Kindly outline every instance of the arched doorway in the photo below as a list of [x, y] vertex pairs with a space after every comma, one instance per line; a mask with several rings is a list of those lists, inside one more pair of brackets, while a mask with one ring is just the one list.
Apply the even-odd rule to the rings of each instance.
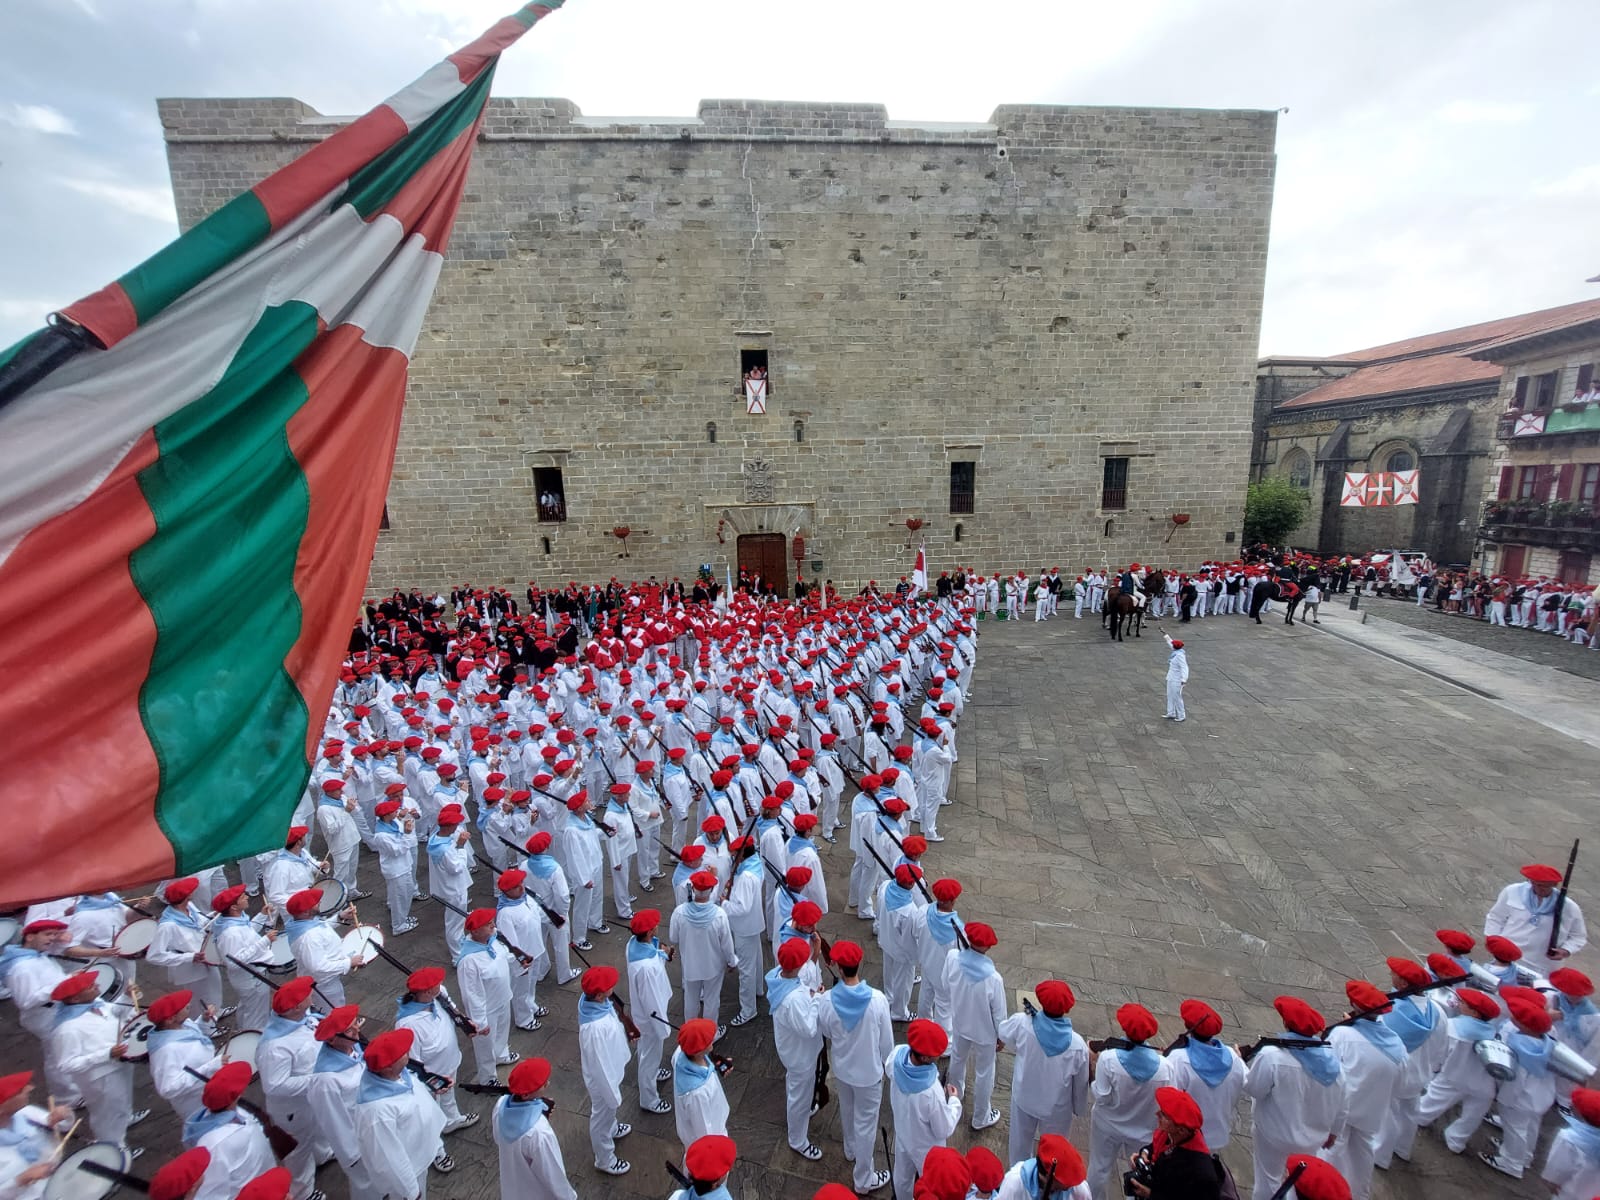
[[775, 533], [740, 534], [737, 539], [737, 570], [758, 577], [781, 597], [788, 593], [785, 535]]

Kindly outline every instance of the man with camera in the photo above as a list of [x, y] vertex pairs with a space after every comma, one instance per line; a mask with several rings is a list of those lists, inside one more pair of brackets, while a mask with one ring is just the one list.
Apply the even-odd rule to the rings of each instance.
[[1132, 1170], [1124, 1174], [1124, 1195], [1150, 1200], [1220, 1200], [1222, 1168], [1206, 1145], [1201, 1129], [1204, 1119], [1198, 1103], [1185, 1091], [1172, 1087], [1160, 1087], [1154, 1093], [1158, 1109], [1157, 1125], [1151, 1143], [1130, 1159]]

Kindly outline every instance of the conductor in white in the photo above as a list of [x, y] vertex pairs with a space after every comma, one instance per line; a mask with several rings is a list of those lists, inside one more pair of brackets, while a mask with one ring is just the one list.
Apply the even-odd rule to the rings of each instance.
[[1183, 641], [1164, 634], [1171, 651], [1166, 678], [1166, 718], [1182, 723], [1186, 718], [1183, 690], [1189, 678], [1189, 668]]
[[1535, 962], [1558, 962], [1581, 950], [1588, 941], [1582, 910], [1572, 898], [1566, 897], [1560, 908], [1560, 929], [1554, 950], [1550, 949], [1557, 905], [1556, 889], [1562, 883], [1562, 873], [1551, 865], [1531, 864], [1521, 870], [1526, 882], [1511, 884], [1501, 891], [1485, 920], [1485, 936], [1504, 936], [1518, 945], [1525, 959]]

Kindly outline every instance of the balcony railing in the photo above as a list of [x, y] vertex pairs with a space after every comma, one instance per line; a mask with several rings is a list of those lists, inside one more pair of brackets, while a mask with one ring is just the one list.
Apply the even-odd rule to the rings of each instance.
[[1528, 543], [1552, 547], [1600, 551], [1600, 513], [1580, 505], [1551, 511], [1551, 506], [1537, 505], [1491, 504], [1484, 512], [1480, 534], [1485, 540], [1500, 543]]
[[[1497, 422], [1496, 434], [1499, 439], [1516, 442], [1528, 438], [1538, 438], [1569, 434], [1600, 434], [1600, 403], [1581, 402], [1563, 404], [1547, 410], [1514, 410], [1501, 414]], [[1542, 426], [1530, 418], [1543, 418]]]

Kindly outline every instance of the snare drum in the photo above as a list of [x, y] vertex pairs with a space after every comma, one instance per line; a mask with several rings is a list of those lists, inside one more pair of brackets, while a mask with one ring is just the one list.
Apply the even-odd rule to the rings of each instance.
[[116, 966], [110, 963], [98, 962], [86, 969], [93, 971], [98, 980], [99, 999], [108, 1003], [114, 1003], [119, 999], [126, 985], [124, 978]]
[[374, 926], [361, 926], [346, 935], [342, 940], [342, 950], [346, 956], [359, 959], [362, 966], [369, 964], [379, 956], [376, 947], [385, 945], [385, 938], [382, 930]]
[[297, 969], [292, 946], [287, 935], [282, 934], [270, 943], [269, 960], [262, 968], [267, 974], [292, 974]]
[[222, 1054], [224, 1062], [247, 1062], [255, 1072], [257, 1055], [262, 1035], [256, 1031], [242, 1031], [235, 1034], [224, 1043]]
[[1515, 1055], [1509, 1046], [1495, 1039], [1484, 1039], [1474, 1043], [1474, 1050], [1489, 1075], [1496, 1080], [1505, 1081], [1514, 1078], [1516, 1071]]
[[1587, 1060], [1565, 1043], [1552, 1039], [1549, 1062], [1549, 1071], [1581, 1086], [1587, 1086], [1590, 1078], [1596, 1071], [1595, 1064]]
[[148, 1040], [155, 1027], [154, 1023], [146, 1016], [142, 1014], [130, 1022], [123, 1029], [119, 1040], [126, 1044], [127, 1048], [122, 1057], [125, 1061], [136, 1062], [148, 1061], [150, 1051]]
[[201, 951], [202, 959], [208, 966], [219, 967], [224, 966], [224, 956], [212, 933], [208, 930], [203, 940]]
[[128, 1173], [132, 1160], [130, 1153], [111, 1142], [95, 1142], [67, 1156], [58, 1167], [43, 1183], [42, 1200], [103, 1200], [119, 1188], [118, 1182], [84, 1170], [84, 1163], [90, 1163], [123, 1174]]
[[158, 921], [150, 918], [141, 918], [130, 923], [117, 933], [112, 941], [112, 950], [123, 957], [142, 958], [153, 943], [157, 931]]
[[317, 905], [317, 912], [324, 917], [334, 917], [347, 906], [347, 890], [340, 881], [331, 877], [323, 877], [310, 886], [322, 889], [322, 896]]

